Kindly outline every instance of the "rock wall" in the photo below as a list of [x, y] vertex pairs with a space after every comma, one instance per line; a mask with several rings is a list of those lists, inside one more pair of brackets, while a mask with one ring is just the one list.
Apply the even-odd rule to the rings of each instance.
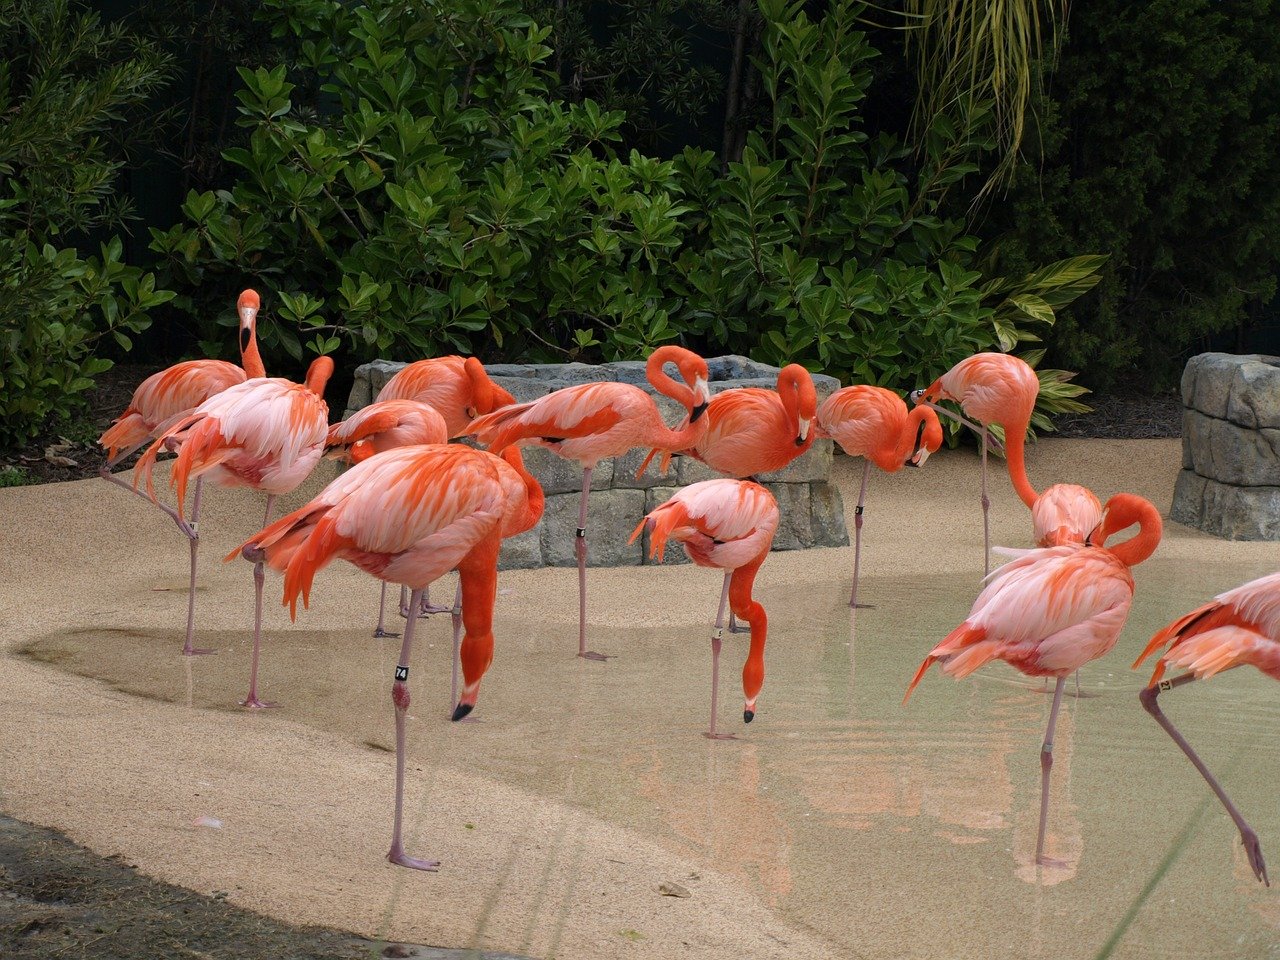
[[1183, 467], [1177, 481], [1170, 518], [1231, 540], [1280, 540], [1280, 357], [1207, 353], [1192, 358], [1185, 368], [1181, 385], [1183, 408]]
[[[674, 458], [667, 476], [658, 475], [657, 457], [642, 477], [635, 476], [647, 450], [636, 449], [622, 457], [601, 462], [593, 472], [588, 519], [589, 564], [593, 566], [622, 566], [648, 563], [648, 533], [629, 546], [626, 541], [646, 513], [670, 498], [679, 487], [719, 475], [691, 457]], [[809, 451], [780, 471], [759, 476], [777, 500], [782, 519], [773, 544], [776, 551], [821, 546], [843, 546], [849, 544], [841, 495], [828, 481], [833, 452], [830, 440], [817, 440]], [[583, 476], [577, 463], [562, 459], [543, 447], [524, 448], [526, 465], [543, 485], [547, 504], [543, 520], [533, 530], [504, 542], [500, 563], [503, 569], [577, 565], [572, 546]], [[653, 396], [669, 425], [676, 425], [685, 414], [684, 407], [657, 392], [646, 382], [644, 361], [625, 361], [599, 365], [573, 364], [498, 364], [486, 366], [491, 376], [519, 402], [530, 401], [562, 387], [593, 381], [614, 381], [635, 384]], [[742, 386], [775, 389], [779, 369], [736, 355], [708, 359], [711, 393]], [[371, 402], [385, 384], [405, 364], [379, 360], [358, 367], [344, 418]], [[813, 375], [819, 402], [840, 387], [833, 377]], [[682, 550], [667, 550], [665, 563], [688, 562]]]

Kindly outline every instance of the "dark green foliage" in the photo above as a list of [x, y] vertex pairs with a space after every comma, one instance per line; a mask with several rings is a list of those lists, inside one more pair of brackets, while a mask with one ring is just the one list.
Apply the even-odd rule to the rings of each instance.
[[1031, 156], [1008, 203], [995, 205], [985, 232], [999, 237], [996, 270], [1022, 271], [1031, 263], [1085, 249], [1110, 253], [1098, 292], [1075, 305], [1060, 321], [1052, 342], [1051, 359], [1085, 370], [1091, 381], [1103, 386], [1125, 383], [1156, 387], [1174, 383], [1187, 353], [1199, 347], [1206, 335], [1251, 322], [1274, 297], [1280, 264], [1280, 3], [1269, 0], [1164, 0], [1137, 4], [1105, 0], [1072, 6], [1071, 35], [1050, 86], [1053, 97], [1040, 108], [1039, 151]]
[[112, 365], [101, 355], [101, 340], [110, 334], [123, 350], [130, 346], [128, 334], [147, 328], [147, 310], [172, 298], [172, 293], [156, 290], [153, 276], [122, 263], [119, 239], [100, 244], [100, 256], [82, 259], [72, 244], [89, 232], [117, 228], [129, 211], [114, 189], [126, 145], [122, 140], [140, 109], [162, 84], [168, 65], [164, 56], [120, 27], [102, 27], [96, 15], [63, 0], [0, 0], [0, 447], [22, 442], [74, 410], [96, 375]]
[[[938, 210], [948, 191], [972, 170], [983, 144], [958, 136], [943, 117], [934, 122], [919, 170], [907, 166], [903, 145], [888, 137], [867, 138], [859, 117], [875, 52], [857, 26], [858, 5], [839, 1], [816, 23], [796, 3], [762, 0], [761, 99], [772, 106], [766, 126], [749, 134], [742, 159], [721, 176], [715, 153], [690, 148], [669, 162], [614, 151], [623, 117], [588, 100], [571, 106], [549, 96], [547, 30], [531, 23], [514, 0], [418, 0], [412, 3], [271, 0], [265, 12], [278, 31], [296, 33], [303, 56], [298, 64], [242, 71], [241, 121], [251, 132], [248, 146], [226, 155], [243, 173], [230, 192], [189, 195], [186, 222], [152, 237], [194, 315], [234, 321], [226, 305], [246, 282], [268, 287], [274, 320], [258, 328], [266, 350], [410, 358], [457, 350], [494, 358], [633, 358], [676, 338], [707, 351], [733, 350], [777, 362], [795, 360], [842, 377], [907, 389], [926, 383], [974, 350], [1032, 341], [1060, 307], [1092, 284], [1099, 258], [1055, 265], [1016, 281], [983, 279], [975, 267], [978, 242]], [[295, 98], [317, 79], [328, 107], [306, 115]], [[1080, 390], [1052, 377], [1044, 402], [1061, 406]], [[231, 340], [206, 320], [203, 346], [215, 354]]]

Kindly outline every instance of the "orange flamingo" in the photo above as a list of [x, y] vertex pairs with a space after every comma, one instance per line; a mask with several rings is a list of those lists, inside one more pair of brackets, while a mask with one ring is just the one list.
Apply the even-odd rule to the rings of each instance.
[[[975, 602], [967, 619], [930, 652], [909, 684], [904, 703], [933, 662], [942, 661], [944, 673], [963, 678], [994, 659], [1003, 660], [1028, 676], [1056, 677], [1055, 692], [1041, 753], [1042, 789], [1036, 860], [1042, 864], [1048, 805], [1054, 731], [1067, 675], [1112, 650], [1128, 617], [1135, 587], [1130, 568], [1146, 560], [1158, 546], [1162, 530], [1161, 516], [1150, 502], [1133, 494], [1118, 494], [1109, 500], [1099, 525], [1085, 545], [1065, 545], [1028, 551], [995, 572]], [[1109, 536], [1137, 523], [1139, 534], [1112, 547], [1104, 546]]]
[[[256, 342], [256, 319], [260, 306], [259, 296], [253, 289], [246, 289], [239, 296], [237, 306], [240, 323], [241, 367], [225, 361], [207, 359], [181, 362], [148, 377], [136, 389], [127, 408], [99, 438], [99, 444], [107, 448], [108, 460], [100, 469], [100, 475], [107, 480], [140, 495], [135, 486], [112, 474], [111, 468], [129, 456], [173, 420], [189, 414], [209, 398], [249, 378], [266, 377]], [[162, 504], [154, 503], [172, 519], [189, 541], [190, 571], [185, 639], [183, 654], [189, 656], [210, 652], [193, 648], [195, 587], [198, 546], [198, 519], [202, 489], [198, 479], [195, 490], [190, 521], [184, 520], [181, 514]]]
[[850, 606], [857, 609], [861, 535], [864, 518], [864, 505], [871, 464], [888, 473], [899, 471], [904, 465], [923, 466], [929, 455], [941, 447], [943, 434], [936, 412], [928, 405], [917, 406], [908, 412], [905, 402], [893, 391], [869, 385], [857, 385], [839, 389], [824, 401], [817, 413], [817, 435], [834, 439], [848, 455], [864, 457], [864, 469], [855, 516], [855, 556]]
[[[461, 655], [465, 685], [453, 719], [464, 718], [476, 702], [480, 681], [493, 657], [492, 617], [496, 591], [500, 530], [508, 500], [491, 456], [459, 444], [402, 447], [368, 458], [337, 478], [307, 505], [260, 531], [237, 551], [260, 566], [264, 562], [285, 573], [283, 601], [294, 617], [299, 596], [307, 607], [315, 574], [335, 558], [344, 559], [380, 580], [407, 585], [411, 591], [411, 609], [417, 610], [424, 587], [455, 567], [459, 571], [466, 633]], [[396, 729], [396, 798], [390, 862], [411, 868], [434, 871], [440, 863], [407, 856], [401, 838], [405, 760], [405, 720], [411, 697], [407, 685], [416, 615], [407, 620], [392, 691]]]
[[[326, 444], [326, 458], [343, 460], [348, 463], [357, 463], [377, 453], [409, 445], [447, 443], [448, 431], [444, 417], [431, 405], [417, 400], [384, 400], [375, 402], [359, 410], [345, 421], [331, 426]], [[378, 620], [373, 634], [374, 638], [397, 638], [399, 634], [385, 630], [385, 606], [386, 584], [384, 580], [381, 584]], [[401, 596], [401, 609], [408, 615], [406, 597]]]
[[514, 398], [505, 390], [493, 382], [478, 359], [474, 357], [447, 356], [416, 361], [404, 367], [387, 382], [376, 397], [376, 401], [399, 400], [417, 400], [431, 405], [444, 417], [450, 438], [461, 436], [475, 418], [514, 403]]
[[[1259, 881], [1270, 884], [1258, 837], [1201, 759], [1158, 706], [1159, 693], [1243, 665], [1251, 665], [1280, 681], [1280, 571], [1218, 595], [1215, 600], [1181, 617], [1156, 633], [1134, 664], [1135, 668], [1159, 649], [1168, 647], [1158, 660], [1149, 684], [1140, 694], [1141, 703], [1192, 762], [1218, 798], [1238, 828], [1251, 867]], [[1162, 680], [1168, 666], [1188, 671], [1172, 680]]]
[[[712, 397], [706, 411], [707, 427], [705, 434], [691, 447], [678, 453], [695, 457], [716, 471], [737, 478], [753, 478], [758, 474], [779, 470], [809, 450], [815, 438], [810, 429], [817, 412], [816, 391], [809, 371], [799, 364], [791, 364], [780, 370], [776, 389], [742, 388], [726, 390]], [[653, 450], [641, 465], [637, 475], [642, 474], [657, 450]], [[661, 468], [664, 473], [673, 453], [665, 452]]]
[[[157, 453], [171, 439], [181, 444], [171, 477], [181, 514], [188, 480], [206, 475], [221, 485], [248, 487], [268, 493], [264, 521], [269, 520], [275, 497], [292, 491], [310, 474], [322, 456], [328, 431], [328, 409], [322, 394], [334, 368], [332, 358], [321, 356], [311, 363], [304, 386], [282, 378], [255, 379], [232, 387], [200, 405], [194, 413], [170, 424], [141, 458], [135, 473], [135, 484], [141, 476], [153, 501], [152, 471]], [[255, 596], [254, 641], [249, 692], [241, 706], [253, 709], [274, 706], [257, 698], [257, 679], [260, 648], [263, 572], [261, 563], [254, 570]]]
[[[1022, 359], [1005, 353], [978, 353], [957, 364], [925, 390], [912, 393], [916, 402], [934, 405], [942, 399], [957, 401], [964, 411], [979, 422], [982, 464], [982, 502], [984, 531], [984, 574], [990, 573], [989, 499], [987, 493], [987, 470], [988, 424], [997, 423], [1005, 430], [1004, 444], [1010, 480], [1019, 496], [1032, 511], [1034, 535], [1038, 545], [1082, 544], [1088, 532], [1096, 527], [1102, 508], [1096, 496], [1084, 487], [1068, 484], [1055, 485], [1039, 495], [1028, 481], [1024, 458], [1025, 439], [1039, 392], [1039, 380], [1033, 369]], [[944, 408], [935, 406], [936, 411], [968, 423]]]
[[679, 541], [694, 564], [726, 570], [712, 641], [713, 664], [710, 729], [704, 735], [711, 739], [734, 739], [734, 735], [717, 733], [718, 669], [726, 601], [736, 615], [750, 625], [751, 639], [748, 657], [743, 669], [744, 723], [751, 723], [764, 678], [764, 654], [767, 632], [766, 610], [751, 595], [756, 574], [769, 552], [779, 521], [779, 512], [773, 496], [758, 483], [732, 479], [715, 479], [684, 486], [670, 499], [649, 513], [632, 534], [632, 543], [646, 526], [651, 532], [651, 554], [662, 561], [668, 538]]
[[[664, 450], [681, 450], [696, 444], [708, 427], [703, 416], [710, 401], [707, 364], [700, 356], [677, 346], [664, 346], [655, 351], [647, 361], [646, 378], [658, 391], [680, 402], [690, 413], [684, 425], [675, 431], [667, 427], [653, 399], [638, 386], [614, 382], [587, 383], [558, 390], [530, 403], [508, 406], [475, 420], [464, 432], [478, 436], [495, 454], [511, 444], [533, 444], [549, 448], [566, 459], [578, 460], [584, 469], [575, 550], [577, 555], [579, 579], [579, 657], [603, 661], [609, 657], [586, 649], [586, 524], [591, 475], [600, 459], [622, 455], [636, 446], [649, 446]], [[679, 383], [663, 372], [665, 362], [673, 362], [686, 383]]]

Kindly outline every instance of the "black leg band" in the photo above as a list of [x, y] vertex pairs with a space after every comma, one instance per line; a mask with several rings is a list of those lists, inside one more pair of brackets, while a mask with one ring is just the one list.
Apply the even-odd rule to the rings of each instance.
[[396, 682], [405, 682], [408, 680], [409, 672], [409, 666], [397, 665], [394, 677]]

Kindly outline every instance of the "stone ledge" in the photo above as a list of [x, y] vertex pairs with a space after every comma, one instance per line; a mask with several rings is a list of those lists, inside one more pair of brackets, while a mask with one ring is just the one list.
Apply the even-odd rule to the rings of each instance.
[[1191, 358], [1185, 368], [1181, 383], [1182, 402], [1184, 407], [1218, 419], [1226, 420], [1251, 429], [1267, 428], [1280, 429], [1280, 358], [1262, 355], [1236, 355], [1221, 353], [1206, 353]]
[[1225, 484], [1199, 475], [1193, 471], [1184, 469], [1177, 478], [1170, 519], [1226, 539], [1237, 540], [1280, 540], [1280, 486], [1260, 486], [1244, 487]]

